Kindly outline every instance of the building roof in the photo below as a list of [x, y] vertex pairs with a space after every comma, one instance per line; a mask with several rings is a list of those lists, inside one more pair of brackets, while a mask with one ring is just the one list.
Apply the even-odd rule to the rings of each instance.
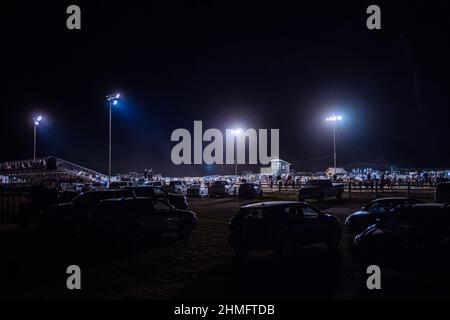
[[325, 174], [346, 174], [347, 172], [344, 168], [336, 167], [337, 168], [332, 167], [328, 168], [325, 172]]
[[272, 159], [271, 162], [282, 162], [288, 165], [292, 165], [291, 164], [284, 160], [280, 159], [276, 158], [278, 159]]

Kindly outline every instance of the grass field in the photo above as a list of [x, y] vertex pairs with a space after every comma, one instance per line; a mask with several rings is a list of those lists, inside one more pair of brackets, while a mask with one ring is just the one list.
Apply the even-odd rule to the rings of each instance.
[[[200, 223], [189, 239], [179, 240], [170, 237], [157, 242], [149, 240], [126, 249], [115, 249], [108, 252], [96, 250], [94, 245], [84, 249], [67, 247], [57, 239], [42, 240], [38, 232], [31, 230], [19, 232], [0, 233], [3, 256], [0, 277], [1, 282], [0, 299], [32, 299], [36, 298], [53, 299], [230, 299], [238, 298], [265, 299], [288, 299], [317, 298], [324, 299], [353, 299], [377, 297], [400, 297], [417, 296], [423, 286], [431, 285], [426, 280], [417, 287], [408, 288], [408, 274], [400, 275], [394, 271], [386, 271], [385, 278], [390, 280], [382, 294], [369, 293], [365, 286], [365, 270], [353, 262], [348, 252], [348, 236], [344, 234], [340, 247], [340, 254], [330, 254], [320, 245], [307, 247], [294, 259], [287, 261], [270, 252], [252, 253], [243, 261], [237, 263], [228, 244], [228, 222], [241, 206], [256, 201], [241, 201], [232, 198], [210, 199], [192, 199], [189, 206], [197, 213]], [[318, 208], [337, 217], [342, 225], [347, 215], [359, 208], [369, 199], [344, 199], [343, 203], [332, 202], [314, 203]], [[82, 272], [82, 291], [70, 291], [66, 289], [66, 267], [72, 264], [80, 265]], [[264, 197], [264, 200], [295, 200], [295, 196], [273, 195]], [[448, 294], [439, 288], [438, 295]], [[398, 282], [404, 286], [397, 288]]]

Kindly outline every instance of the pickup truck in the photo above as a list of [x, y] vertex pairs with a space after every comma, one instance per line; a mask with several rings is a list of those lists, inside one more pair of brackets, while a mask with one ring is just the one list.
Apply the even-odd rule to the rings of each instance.
[[237, 192], [235, 185], [227, 181], [215, 181], [208, 189], [208, 193], [210, 197], [224, 197], [229, 196], [236, 195], [236, 190]]
[[174, 181], [170, 181], [169, 185], [163, 186], [163, 188], [166, 192], [171, 193], [173, 193], [181, 195], [186, 195], [187, 189], [188, 187], [184, 181], [176, 180], [172, 180]]
[[337, 200], [341, 202], [344, 190], [344, 184], [336, 183], [332, 183], [332, 181], [327, 179], [316, 179], [314, 180], [310, 180], [303, 186], [299, 188], [298, 197], [299, 201], [303, 201], [306, 199], [316, 199], [319, 201], [323, 201], [327, 197], [336, 197]]

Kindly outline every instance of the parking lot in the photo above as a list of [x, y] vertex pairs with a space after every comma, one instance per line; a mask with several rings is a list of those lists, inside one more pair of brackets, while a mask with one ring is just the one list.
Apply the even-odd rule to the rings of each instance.
[[[181, 240], [170, 237], [157, 241], [153, 240], [133, 244], [131, 248], [114, 248], [99, 251], [94, 244], [86, 248], [79, 248], [51, 239], [42, 239], [38, 232], [31, 230], [1, 233], [3, 258], [0, 279], [2, 283], [0, 297], [7, 299], [19, 298], [142, 299], [218, 299], [249, 298], [273, 298], [294, 299], [305, 298], [344, 299], [437, 296], [447, 295], [447, 276], [443, 277], [434, 266], [429, 270], [413, 268], [399, 272], [394, 270], [382, 270], [383, 279], [381, 292], [372, 293], [365, 288], [366, 270], [352, 260], [348, 249], [349, 237], [345, 232], [341, 241], [339, 254], [332, 254], [319, 245], [305, 248], [293, 259], [285, 260], [271, 252], [250, 253], [243, 261], [237, 261], [228, 243], [228, 222], [241, 206], [256, 200], [241, 201], [235, 198], [190, 199], [190, 208], [197, 212], [200, 223], [189, 239]], [[330, 201], [312, 204], [325, 212], [335, 215], [343, 225], [346, 216], [362, 206], [368, 199], [346, 199], [341, 203]], [[72, 264], [80, 265], [82, 272], [82, 290], [75, 292], [66, 290], [66, 267]], [[265, 195], [263, 200], [295, 200], [295, 195]]]

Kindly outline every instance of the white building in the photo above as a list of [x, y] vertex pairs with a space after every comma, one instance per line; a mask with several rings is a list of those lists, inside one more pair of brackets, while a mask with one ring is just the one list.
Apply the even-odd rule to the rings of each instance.
[[288, 174], [290, 171], [290, 166], [291, 164], [283, 160], [279, 159], [273, 159], [272, 158], [270, 167], [262, 167], [261, 170], [261, 174], [277, 175]]

